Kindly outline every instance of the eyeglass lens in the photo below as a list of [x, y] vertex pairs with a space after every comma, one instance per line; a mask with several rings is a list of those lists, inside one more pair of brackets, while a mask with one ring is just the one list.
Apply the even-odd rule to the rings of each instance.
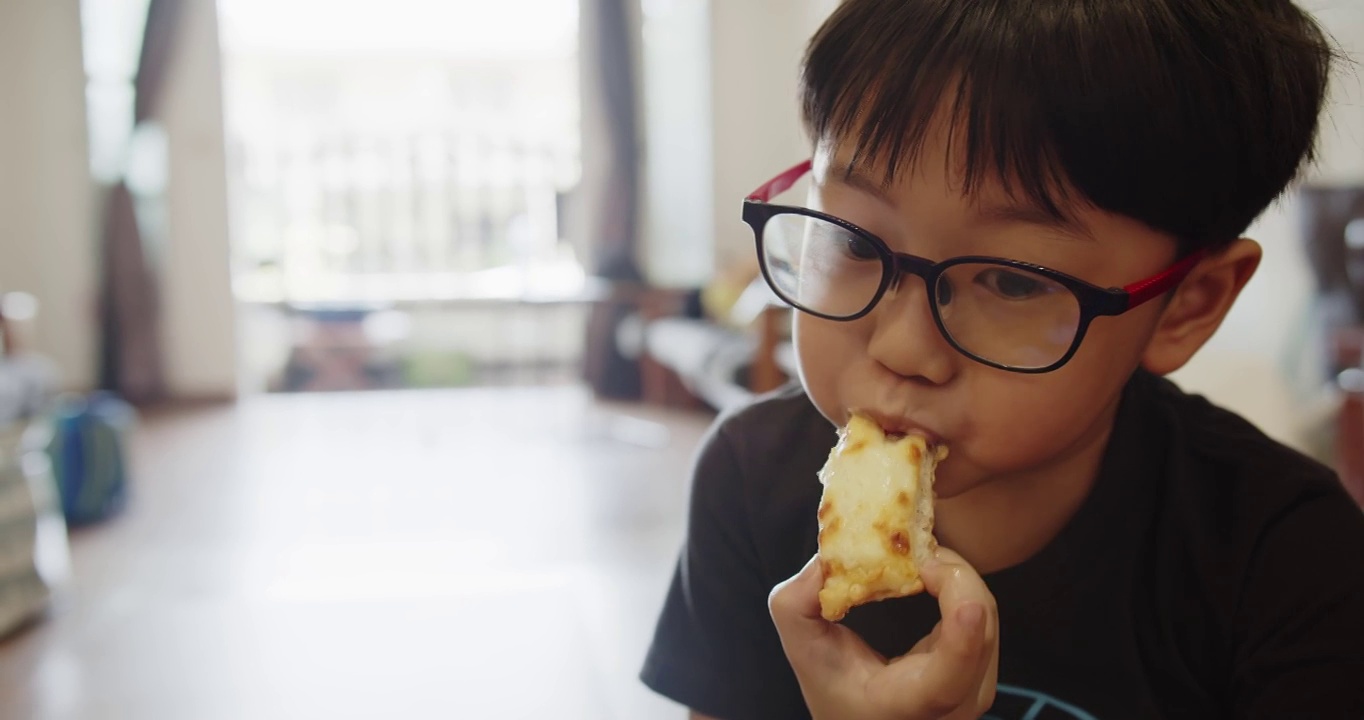
[[[1073, 344], [1083, 316], [1079, 300], [1068, 287], [1045, 275], [1002, 263], [968, 262], [949, 265], [940, 273], [930, 293], [943, 331], [961, 350], [991, 363], [1023, 369], [1048, 367], [1064, 357]], [[785, 301], [806, 311], [836, 318], [850, 318], [868, 309], [875, 300], [887, 273], [895, 270], [871, 241], [839, 225], [821, 219], [793, 213], [772, 215], [763, 230], [763, 262], [774, 291]]]

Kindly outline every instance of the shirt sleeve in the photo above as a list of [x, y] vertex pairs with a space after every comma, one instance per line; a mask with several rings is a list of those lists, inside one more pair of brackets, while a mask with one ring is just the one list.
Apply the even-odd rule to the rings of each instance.
[[721, 427], [704, 442], [695, 465], [687, 535], [640, 679], [650, 688], [703, 714], [726, 720], [809, 717], [804, 707], [783, 708], [801, 696], [768, 613], [767, 598], [772, 586], [765, 577], [753, 538], [750, 507], [746, 497], [743, 474], [732, 445]]
[[1248, 574], [1235, 621], [1237, 642], [1233, 670], [1234, 718], [1349, 717], [1364, 718], [1364, 515], [1342, 490], [1307, 498], [1281, 515], [1262, 536]]

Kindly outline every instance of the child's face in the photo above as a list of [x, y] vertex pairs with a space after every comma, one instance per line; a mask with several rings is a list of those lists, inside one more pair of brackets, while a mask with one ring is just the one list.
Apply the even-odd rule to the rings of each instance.
[[[1031, 375], [996, 369], [963, 356], [944, 339], [934, 321], [923, 281], [908, 275], [865, 317], [852, 321], [831, 321], [796, 312], [795, 340], [802, 382], [817, 407], [831, 421], [842, 426], [851, 411], [866, 411], [888, 423], [924, 430], [948, 443], [951, 458], [939, 468], [937, 494], [948, 498], [996, 478], [1025, 476], [1038, 477], [1104, 444], [1121, 387], [1139, 363], [1165, 303], [1153, 301], [1120, 316], [1095, 318], [1073, 359], [1055, 371]], [[851, 222], [881, 237], [893, 250], [937, 261], [967, 254], [1017, 259], [1063, 272], [1102, 287], [1118, 287], [1161, 272], [1175, 260], [1175, 241], [1131, 219], [1086, 207], [1073, 210], [1078, 228], [1060, 230], [1027, 213], [997, 211], [1018, 206], [997, 182], [985, 183], [969, 198], [960, 191], [959, 157], [949, 166], [944, 131], [930, 132], [917, 162], [881, 193], [879, 168], [864, 179], [844, 179], [848, 148], [823, 143], [816, 149], [811, 207]]]

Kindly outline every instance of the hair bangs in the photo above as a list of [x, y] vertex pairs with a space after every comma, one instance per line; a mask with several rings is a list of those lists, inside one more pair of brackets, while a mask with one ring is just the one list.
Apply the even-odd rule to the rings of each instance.
[[[827, 37], [866, 25], [860, 22], [829, 23], [810, 45], [801, 81], [803, 116], [812, 139], [846, 142], [852, 148], [848, 164], [855, 167], [875, 162], [886, 185], [918, 163], [935, 119], [946, 123], [948, 163], [959, 163], [963, 192], [972, 195], [986, 178], [995, 177], [1010, 195], [1020, 192], [1024, 199], [1059, 220], [1067, 218], [1072, 201], [1069, 179], [1060, 163], [1045, 118], [1006, 54], [1008, 28], [1001, 18], [989, 12], [986, 3], [919, 3], [919, 12], [896, 14], [896, 22], [875, 24], [875, 31], [858, 33], [856, 38]], [[854, 15], [861, 9], [848, 3], [838, 11]]]

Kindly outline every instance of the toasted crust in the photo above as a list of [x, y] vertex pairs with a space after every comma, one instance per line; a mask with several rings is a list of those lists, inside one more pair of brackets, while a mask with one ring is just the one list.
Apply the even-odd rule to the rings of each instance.
[[855, 415], [843, 431], [819, 476], [825, 487], [819, 511], [819, 555], [826, 582], [819, 595], [822, 615], [831, 622], [842, 619], [851, 608], [869, 602], [915, 594], [924, 590], [918, 567], [932, 556], [936, 546], [933, 536], [932, 482], [935, 466], [947, 452], [942, 446], [931, 446], [922, 436], [910, 435], [894, 439], [887, 438], [876, 423]]

